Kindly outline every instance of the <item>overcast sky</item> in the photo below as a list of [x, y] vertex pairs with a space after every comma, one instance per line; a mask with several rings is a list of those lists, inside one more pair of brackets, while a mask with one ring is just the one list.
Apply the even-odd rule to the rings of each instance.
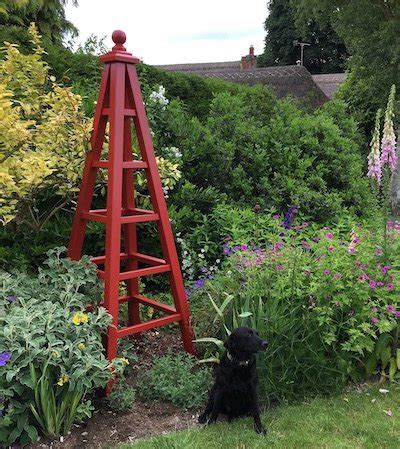
[[75, 8], [70, 3], [66, 8], [67, 17], [80, 31], [79, 42], [84, 42], [91, 33], [100, 37], [105, 36], [107, 45], [111, 47], [111, 34], [114, 29], [123, 29], [127, 35], [126, 49], [150, 64], [160, 64], [194, 62], [211, 62], [237, 60], [248, 53], [249, 44], [255, 45], [255, 54], [263, 52], [263, 42], [265, 35], [263, 25], [267, 12], [267, 0], [93, 0], [79, 0], [79, 7]]

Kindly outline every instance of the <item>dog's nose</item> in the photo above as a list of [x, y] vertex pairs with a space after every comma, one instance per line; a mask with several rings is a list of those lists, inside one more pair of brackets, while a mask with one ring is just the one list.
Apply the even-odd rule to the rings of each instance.
[[268, 344], [268, 342], [267, 341], [263, 341], [261, 344], [262, 348], [265, 349], [267, 348]]

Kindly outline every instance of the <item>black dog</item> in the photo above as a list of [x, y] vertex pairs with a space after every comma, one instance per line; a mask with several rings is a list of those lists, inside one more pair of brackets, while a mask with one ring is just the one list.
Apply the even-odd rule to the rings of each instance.
[[245, 415], [249, 415], [253, 416], [256, 433], [265, 434], [266, 430], [261, 423], [258, 398], [258, 376], [256, 368], [256, 364], [255, 353], [266, 350], [267, 342], [258, 337], [258, 332], [253, 329], [245, 327], [240, 327], [233, 331], [224, 345], [227, 350], [221, 360], [217, 371], [215, 383], [212, 388], [207, 406], [204, 412], [199, 416], [198, 421], [202, 424], [216, 422], [219, 413], [227, 414], [229, 422], [234, 418]]

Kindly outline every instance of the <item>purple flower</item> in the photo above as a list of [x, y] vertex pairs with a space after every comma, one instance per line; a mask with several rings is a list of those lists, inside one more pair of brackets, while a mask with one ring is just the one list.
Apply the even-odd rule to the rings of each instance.
[[382, 267], [381, 270], [382, 273], [385, 274], [391, 269], [391, 266], [390, 265], [386, 265]]
[[202, 278], [200, 278], [195, 281], [194, 287], [198, 289], [199, 288], [203, 287], [205, 283], [206, 280]]
[[303, 222], [302, 225], [303, 228], [305, 228], [309, 226], [309, 223], [307, 222]]
[[276, 266], [276, 270], [279, 271], [283, 271], [285, 269], [283, 265], [279, 264], [277, 265]]
[[391, 313], [394, 313], [395, 311], [393, 304], [389, 304], [388, 306], [387, 304], [386, 310]]
[[368, 169], [367, 176], [375, 180], [380, 185], [382, 174], [382, 170], [379, 139], [380, 141], [380, 121], [381, 111], [380, 108], [377, 112], [375, 120], [375, 126], [371, 142], [370, 144], [371, 148], [370, 154], [368, 156]]
[[276, 243], [275, 244], [275, 249], [280, 250], [284, 247], [284, 243], [282, 242], [278, 242]]
[[396, 316], [399, 317], [400, 317], [400, 310], [397, 310], [395, 313]]
[[246, 244], [242, 244], [244, 245], [240, 245], [240, 250], [242, 251], [246, 251], [248, 248]]
[[325, 276], [329, 275], [330, 271], [329, 269], [325, 269], [324, 271], [323, 269], [323, 273]]
[[228, 245], [224, 245], [223, 248], [223, 250], [224, 254], [229, 255], [230, 255], [231, 251]]
[[291, 206], [290, 206], [286, 214], [285, 215], [282, 225], [285, 229], [290, 229], [291, 226], [295, 216], [296, 215], [298, 211], [297, 206], [293, 205]]
[[387, 290], [392, 291], [394, 289], [394, 285], [392, 283], [388, 283], [387, 286]]
[[382, 140], [381, 145], [382, 152], [381, 153], [381, 163], [382, 167], [387, 163], [393, 173], [396, 168], [397, 164], [396, 145], [396, 136], [394, 130], [393, 122], [393, 118], [394, 114], [393, 109], [395, 93], [395, 85], [393, 85], [388, 99], [387, 108], [385, 114], [384, 127]]
[[369, 278], [369, 277], [366, 273], [362, 273], [364, 274], [359, 275], [359, 279], [362, 280], [368, 280]]
[[357, 244], [359, 243], [359, 239], [357, 237], [353, 239], [352, 242], [352, 243]]
[[207, 273], [208, 271], [209, 270], [205, 267], [202, 267], [201, 270], [202, 273]]
[[333, 276], [333, 278], [337, 279], [341, 279], [343, 276], [343, 275], [339, 273], [335, 273]]
[[17, 296], [15, 295], [11, 295], [7, 297], [7, 300], [10, 302], [15, 302], [17, 300]]
[[384, 283], [380, 281], [378, 281], [376, 285], [378, 286], [376, 287], [383, 287], [384, 285]]
[[314, 237], [311, 239], [315, 242], [319, 242], [320, 240], [320, 238], [318, 237]]
[[329, 250], [327, 251], [333, 252], [334, 251], [334, 247], [333, 246], [329, 246], [327, 249]]
[[378, 256], [382, 255], [383, 253], [384, 252], [380, 249], [378, 249], [375, 251], [375, 255]]
[[304, 270], [304, 274], [307, 276], [311, 275], [311, 271], [309, 270]]
[[375, 289], [376, 287], [376, 282], [374, 280], [370, 280], [369, 285], [371, 289]]
[[355, 248], [353, 247], [349, 247], [348, 250], [349, 255], [350, 254], [354, 254], [355, 252]]
[[279, 220], [281, 218], [279, 214], [276, 214], [272, 216], [272, 219], [277, 220]]
[[329, 239], [332, 239], [333, 237], [333, 233], [329, 232], [327, 233], [325, 233], [325, 237]]
[[4, 352], [0, 353], [0, 366], [5, 366], [9, 360], [10, 360], [12, 355], [11, 352], [5, 351], [7, 352]]
[[375, 324], [379, 322], [379, 319], [376, 317], [372, 317], [371, 319], [371, 323], [374, 324]]

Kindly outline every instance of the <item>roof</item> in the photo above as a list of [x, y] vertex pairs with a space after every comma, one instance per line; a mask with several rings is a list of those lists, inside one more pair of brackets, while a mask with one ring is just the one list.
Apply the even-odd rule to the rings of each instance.
[[344, 81], [346, 77], [346, 73], [336, 73], [332, 74], [324, 74], [312, 75], [312, 78], [314, 81], [325, 94], [329, 98], [331, 99], [338, 88]]
[[267, 67], [242, 70], [240, 68], [240, 61], [231, 61], [229, 62], [182, 64], [178, 64], [158, 66], [159, 68], [164, 70], [195, 74], [200, 76], [223, 79], [227, 81], [252, 85], [257, 84], [264, 84], [272, 87], [280, 98], [290, 96], [300, 100], [307, 100], [315, 107], [322, 105], [329, 99], [314, 81], [311, 75], [305, 67], [297, 65]]

